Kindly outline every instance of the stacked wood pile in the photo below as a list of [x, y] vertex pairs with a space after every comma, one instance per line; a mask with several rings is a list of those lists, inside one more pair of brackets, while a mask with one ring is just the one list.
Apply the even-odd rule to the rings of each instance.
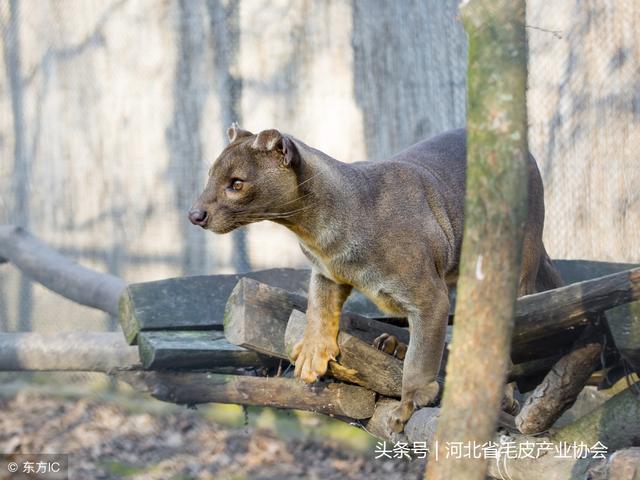
[[[0, 334], [0, 370], [104, 370], [159, 399], [185, 405], [213, 402], [309, 410], [342, 419], [388, 441], [431, 442], [440, 409], [436, 406], [415, 412], [401, 435], [392, 435], [386, 428], [386, 416], [401, 394], [402, 360], [391, 354], [396, 345], [383, 352], [372, 345], [375, 338], [386, 333], [395, 336], [400, 343], [410, 340], [406, 319], [385, 317], [361, 296], [356, 295], [345, 305], [339, 338], [340, 356], [329, 365], [328, 377], [310, 387], [294, 379], [288, 358], [292, 347], [301, 337], [305, 327], [306, 291], [309, 275], [307, 270], [277, 269], [240, 274], [177, 278], [127, 286], [119, 279], [89, 271], [54, 252], [23, 231], [10, 227], [0, 228], [0, 256], [51, 289], [78, 302], [118, 313], [126, 344], [109, 333], [82, 333], [40, 337], [36, 333]], [[507, 436], [515, 442], [602, 442], [610, 451], [622, 450], [617, 461], [637, 462], [638, 452], [627, 448], [637, 445], [640, 437], [640, 400], [636, 397], [637, 385], [622, 391], [593, 412], [556, 431], [552, 427], [559, 416], [571, 406], [586, 384], [607, 388], [632, 371], [639, 372], [640, 344], [640, 268], [636, 265], [580, 261], [556, 261], [567, 286], [518, 299], [511, 353], [513, 364], [507, 380], [516, 382], [520, 393], [532, 392], [517, 416], [502, 415], [500, 442]], [[509, 459], [510, 478], [533, 478], [566, 479], [583, 470], [598, 479], [590, 459], [560, 459], [548, 456], [540, 458]], [[488, 472], [499, 479], [500, 465], [496, 462]], [[446, 379], [444, 365], [439, 380]]]

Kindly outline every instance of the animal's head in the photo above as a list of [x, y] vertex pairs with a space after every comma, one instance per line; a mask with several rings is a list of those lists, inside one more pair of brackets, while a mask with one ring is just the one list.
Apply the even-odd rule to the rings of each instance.
[[209, 172], [209, 177], [204, 190], [189, 212], [189, 219], [194, 224], [217, 233], [227, 233], [243, 225], [263, 220], [285, 220], [293, 214], [299, 206], [299, 197], [296, 167], [300, 160], [299, 152], [291, 138], [275, 130], [265, 130], [256, 135], [241, 129], [234, 123], [227, 132], [230, 143], [215, 161]]

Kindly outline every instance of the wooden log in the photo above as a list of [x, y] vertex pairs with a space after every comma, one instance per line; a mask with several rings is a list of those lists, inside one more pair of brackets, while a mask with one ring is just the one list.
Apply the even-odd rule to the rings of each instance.
[[[396, 358], [372, 347], [371, 344], [357, 338], [344, 331], [340, 331], [337, 339], [340, 353], [336, 361], [329, 361], [328, 371], [330, 375], [337, 379], [360, 385], [389, 397], [399, 397], [401, 393], [402, 373], [402, 362]], [[285, 335], [285, 348], [288, 356], [295, 344], [303, 338], [306, 325], [306, 315], [295, 309], [290, 316]]]
[[596, 337], [596, 332], [589, 328], [576, 343], [572, 351], [559, 360], [527, 399], [516, 419], [516, 425], [523, 434], [537, 434], [548, 430], [562, 414], [573, 404], [592, 374], [596, 369], [602, 349], [600, 344]]
[[529, 377], [543, 372], [547, 372], [561, 357], [559, 354], [554, 356], [541, 358], [512, 365], [507, 378], [507, 383], [513, 382], [525, 377]]
[[228, 341], [236, 345], [254, 350], [261, 353], [284, 359], [288, 359], [285, 349], [284, 340], [284, 334], [290, 313], [295, 309], [301, 309], [306, 310], [307, 298], [246, 278], [240, 280], [230, 295], [225, 309], [224, 328], [225, 335]]
[[[356, 337], [362, 330], [363, 326], [372, 319], [361, 318], [355, 323], [359, 326], [352, 331], [348, 326], [340, 332], [338, 339], [340, 354], [336, 362], [329, 362], [329, 374], [339, 380], [355, 383], [366, 387], [388, 397], [399, 397], [400, 393], [402, 373], [402, 361], [371, 347], [370, 341], [362, 341], [362, 337]], [[508, 375], [509, 382], [547, 371], [561, 358], [557, 355], [512, 365]], [[285, 355], [289, 353], [293, 347], [303, 336], [306, 320], [305, 316], [302, 312], [295, 310], [291, 314], [285, 334]], [[446, 348], [440, 376], [444, 377], [447, 356]], [[376, 331], [382, 327], [377, 323], [373, 323], [372, 331]], [[369, 334], [367, 340], [375, 335]]]
[[283, 268], [250, 272], [244, 275], [223, 275], [183, 277], [130, 285], [123, 296], [120, 307], [120, 322], [128, 343], [135, 343], [138, 332], [158, 330], [192, 330], [215, 329], [222, 330], [223, 326], [224, 310], [229, 296], [240, 279], [244, 276], [252, 278], [302, 294], [307, 288], [309, 276], [308, 270], [288, 269]]
[[139, 364], [138, 352], [136, 348], [127, 345], [120, 332], [64, 332], [51, 334], [35, 333], [0, 333], [0, 371], [86, 371], [107, 372], [111, 369]]
[[199, 372], [187, 373], [183, 372], [118, 371], [112, 373], [117, 378], [130, 384], [136, 389], [146, 391], [157, 399], [173, 403], [191, 405], [212, 402], [306, 410], [330, 415], [361, 419], [368, 418], [373, 414], [375, 403], [375, 393], [361, 387], [337, 383], [320, 383], [310, 386], [291, 378], [238, 376]]
[[[170, 330], [222, 330], [226, 304], [234, 288], [241, 279], [246, 278], [295, 294], [299, 304], [306, 295], [309, 281], [309, 270], [303, 269], [280, 268], [249, 272], [244, 274], [182, 277], [130, 285], [123, 296], [120, 306], [120, 323], [128, 342], [134, 344], [139, 331]], [[380, 315], [376, 307], [361, 294], [351, 296], [345, 306], [345, 311], [358, 312], [367, 314]]]
[[234, 367], [238, 368], [263, 366], [273, 364], [274, 360], [247, 349], [229, 343], [224, 336], [224, 332], [214, 331], [147, 331], [138, 333], [138, 349], [143, 368], [150, 370], [204, 369], [214, 370], [226, 367]]
[[427, 407], [417, 410], [408, 421], [402, 434], [396, 434], [390, 431], [388, 426], [389, 422], [389, 418], [393, 409], [399, 405], [399, 401], [386, 398], [381, 398], [376, 404], [372, 417], [360, 426], [372, 435], [386, 441], [397, 442], [397, 441], [422, 442], [426, 442], [430, 446], [434, 437], [440, 412], [440, 408], [432, 407]]
[[372, 344], [376, 338], [385, 333], [393, 335], [401, 342], [405, 343], [409, 343], [409, 333], [408, 329], [392, 324], [386, 323], [387, 317], [374, 317], [376, 318], [367, 317], [348, 311], [344, 311], [341, 318], [340, 329], [361, 340], [368, 344]]
[[[606, 299], [606, 292], [611, 285], [615, 288], [627, 288], [631, 295], [635, 295], [635, 284], [630, 282], [624, 287], [624, 278], [633, 278], [629, 272], [622, 272], [611, 276], [568, 286], [555, 290], [520, 298], [516, 304], [516, 323], [513, 335], [521, 340], [512, 344], [512, 354], [514, 361], [521, 363], [523, 359], [553, 356], [565, 349], [569, 349], [579, 332], [576, 328], [586, 322], [579, 314], [585, 315], [606, 305], [624, 300], [624, 296], [618, 293], [615, 300]], [[228, 316], [226, 333], [231, 342], [254, 350], [287, 359], [282, 343], [278, 341], [274, 344], [273, 339], [283, 338], [286, 321], [291, 310], [295, 308], [302, 311], [306, 310], [306, 298], [245, 278], [238, 287], [227, 305]], [[368, 342], [382, 333], [391, 333], [404, 343], [408, 343], [408, 331], [395, 325], [390, 325], [373, 318], [362, 317], [347, 311], [343, 316], [341, 328], [351, 334]], [[552, 325], [546, 317], [539, 315], [537, 308], [561, 318], [563, 313], [572, 317], [562, 328], [569, 330], [566, 336], [558, 327], [562, 320]], [[536, 322], [545, 323], [545, 327], [537, 328]], [[245, 304], [251, 306], [244, 311]]]
[[[224, 325], [225, 335], [231, 343], [265, 354], [284, 359], [289, 359], [284, 343], [285, 333], [290, 314], [294, 310], [306, 311], [307, 302], [306, 298], [276, 287], [261, 283], [249, 278], [243, 278], [234, 289], [227, 302]], [[408, 341], [408, 331], [400, 327], [385, 324], [373, 319], [361, 316], [352, 312], [345, 312], [341, 320], [341, 328], [369, 343], [376, 337], [385, 332], [392, 332], [404, 341]]]
[[118, 304], [120, 297], [126, 286], [123, 280], [110, 274], [100, 273], [82, 266], [66, 258], [56, 251], [48, 247], [20, 227], [6, 225], [0, 227], [0, 257], [10, 262], [24, 274], [32, 280], [37, 281], [50, 290], [78, 303], [104, 311], [114, 316], [118, 315]]
[[[565, 285], [576, 283], [601, 277], [640, 267], [640, 264], [621, 263], [584, 260], [577, 260], [555, 259], [553, 263], [560, 275]], [[384, 323], [388, 323], [403, 327], [407, 327], [408, 323], [406, 318], [398, 317], [381, 317], [376, 319]], [[455, 289], [453, 289], [451, 296], [451, 312], [449, 318], [449, 324], [452, 325], [454, 321], [455, 299]], [[551, 346], [548, 351], [552, 352], [555, 346]]]
[[562, 331], [586, 325], [587, 321], [587, 314], [600, 312], [640, 299], [640, 267], [599, 278], [577, 283], [556, 289], [522, 297], [517, 301], [516, 312], [516, 322], [513, 335], [513, 349], [525, 349], [527, 344], [556, 335]]

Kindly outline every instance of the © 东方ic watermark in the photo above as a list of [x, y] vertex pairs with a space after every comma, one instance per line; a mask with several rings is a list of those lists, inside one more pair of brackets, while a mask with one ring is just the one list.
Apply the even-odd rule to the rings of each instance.
[[12, 480], [68, 480], [68, 454], [29, 454], [15, 453], [13, 454], [0, 454], [0, 478]]

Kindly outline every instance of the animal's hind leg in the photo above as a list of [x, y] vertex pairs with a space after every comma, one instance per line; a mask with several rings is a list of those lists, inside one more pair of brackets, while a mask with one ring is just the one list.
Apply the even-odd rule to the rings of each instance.
[[390, 429], [395, 432], [401, 432], [415, 409], [432, 403], [436, 398], [439, 392], [439, 386], [437, 379], [443, 352], [449, 307], [448, 289], [444, 286], [425, 293], [428, 299], [418, 311], [409, 315], [409, 320], [411, 333], [410, 340], [404, 363], [403, 372], [401, 402], [390, 414], [389, 423]]

